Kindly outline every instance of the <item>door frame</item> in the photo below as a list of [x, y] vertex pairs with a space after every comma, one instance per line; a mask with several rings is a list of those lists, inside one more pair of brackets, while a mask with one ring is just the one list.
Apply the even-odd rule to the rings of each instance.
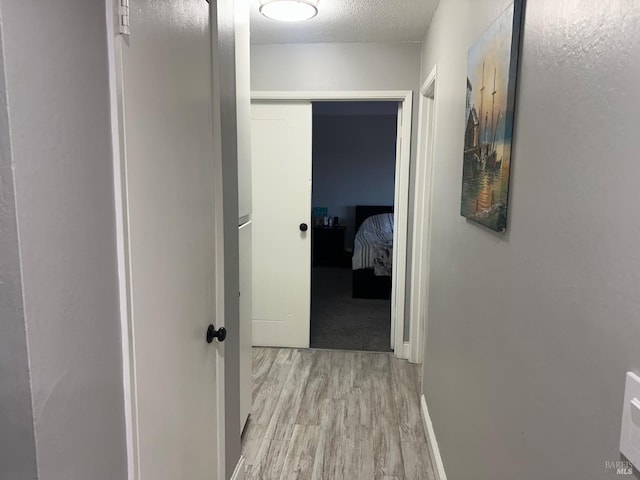
[[409, 359], [411, 341], [404, 343], [404, 334], [407, 260], [408, 231], [409, 181], [412, 117], [412, 105], [413, 91], [399, 91], [252, 91], [251, 101], [284, 101], [336, 102], [345, 101], [391, 101], [399, 103], [401, 113], [398, 117], [398, 141], [396, 164], [394, 204], [395, 219], [393, 258], [391, 317], [391, 345], [397, 358]]
[[[122, 351], [123, 388], [128, 480], [140, 480], [134, 337], [132, 306], [129, 240], [129, 222], [127, 189], [124, 109], [122, 49], [127, 40], [118, 32], [119, 10], [119, 0], [109, 0], [105, 2], [108, 62], [114, 201], [114, 217], [116, 229], [116, 244]], [[215, 264], [216, 325], [225, 326], [225, 300], [238, 297], [224, 287], [228, 276], [229, 264], [225, 269], [225, 237], [229, 231], [230, 222], [236, 229], [237, 203], [222, 202], [224, 197], [237, 195], [237, 177], [232, 181], [224, 181], [233, 170], [223, 164], [221, 145], [222, 140], [219, 81], [222, 71], [220, 63], [215, 61], [215, 39], [218, 35], [215, 11], [210, 7], [210, 24], [212, 43], [212, 112], [214, 128], [213, 139], [214, 152], [213, 167], [217, 181], [212, 187], [215, 191]], [[225, 435], [224, 360], [224, 343], [217, 347], [216, 369], [217, 387], [217, 452], [206, 452], [207, 456], [214, 454], [218, 458], [211, 458], [211, 463], [216, 466], [217, 479], [226, 479]], [[244, 478], [244, 459], [241, 455], [233, 478]]]
[[410, 301], [409, 311], [410, 325], [410, 351], [409, 360], [413, 363], [423, 363], [428, 311], [428, 306], [432, 221], [432, 195], [434, 183], [434, 156], [435, 152], [437, 104], [436, 99], [437, 77], [437, 66], [436, 64], [420, 88], [418, 119], [416, 167], [415, 171], [416, 179], [414, 193], [414, 224], [412, 246], [412, 262], [411, 282], [409, 295]]

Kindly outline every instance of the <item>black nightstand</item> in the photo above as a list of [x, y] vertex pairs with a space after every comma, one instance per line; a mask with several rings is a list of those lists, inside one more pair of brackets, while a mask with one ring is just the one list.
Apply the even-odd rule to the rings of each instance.
[[344, 248], [345, 234], [346, 227], [342, 226], [335, 227], [313, 226], [312, 249], [313, 266], [344, 266], [345, 262], [345, 252]]

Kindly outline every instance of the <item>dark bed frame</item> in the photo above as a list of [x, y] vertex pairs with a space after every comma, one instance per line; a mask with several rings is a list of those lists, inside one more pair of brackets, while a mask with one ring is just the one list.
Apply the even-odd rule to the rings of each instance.
[[[390, 299], [391, 291], [391, 276], [375, 276], [372, 268], [365, 269], [353, 270], [352, 285], [352, 298], [375, 299]], [[357, 205], [355, 216], [355, 232], [356, 234], [364, 221], [371, 216], [384, 213], [393, 213], [393, 206], [379, 206]]]

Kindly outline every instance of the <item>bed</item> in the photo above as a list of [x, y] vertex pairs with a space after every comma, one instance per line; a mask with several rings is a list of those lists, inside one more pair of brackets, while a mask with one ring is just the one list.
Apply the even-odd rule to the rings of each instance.
[[369, 206], [357, 205], [356, 210], [356, 216], [354, 246], [354, 251], [352, 261], [353, 274], [352, 279], [352, 297], [368, 299], [390, 299], [391, 285], [393, 230], [393, 206]]

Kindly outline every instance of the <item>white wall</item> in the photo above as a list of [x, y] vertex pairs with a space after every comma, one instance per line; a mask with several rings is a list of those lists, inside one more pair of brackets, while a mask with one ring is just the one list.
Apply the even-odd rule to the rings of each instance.
[[[417, 129], [417, 96], [419, 88], [420, 60], [421, 43], [318, 43], [316, 44], [287, 44], [251, 45], [251, 87], [253, 91], [337, 91], [342, 90], [353, 91], [376, 90], [412, 90], [414, 94], [412, 147], [410, 172], [413, 179], [416, 144], [415, 133]], [[405, 341], [409, 333], [409, 316], [405, 315]], [[411, 271], [407, 269], [406, 286], [409, 291]], [[407, 250], [408, 264], [411, 263], [411, 248]], [[409, 219], [413, 214], [411, 202], [409, 202]], [[409, 198], [413, 199], [413, 192], [409, 191]], [[411, 227], [407, 238], [412, 238]], [[407, 312], [409, 302], [405, 302]]]
[[251, 45], [252, 90], [301, 90], [324, 91], [347, 90], [415, 90], [419, 87], [417, 77], [420, 70], [420, 43], [320, 43], [316, 44], [291, 44]]
[[507, 4], [506, 0], [442, 0], [425, 39], [421, 79], [438, 63], [435, 170], [429, 315], [424, 366], [424, 390], [449, 479], [616, 479], [615, 471], [605, 470], [605, 461], [619, 460], [618, 446], [625, 371], [640, 370], [640, 323], [638, 319], [638, 286], [640, 282], [640, 231], [637, 220], [640, 202], [637, 130], [640, 99], [636, 91], [640, 77], [640, 3], [631, 1], [530, 0], [527, 4], [516, 115], [508, 226], [506, 235], [495, 234], [459, 216], [461, 186], [467, 49]]
[[[0, 478], [10, 480], [32, 479], [37, 477], [37, 470], [30, 384], [21, 279], [14, 185], [10, 143], [9, 124], [5, 83], [4, 58], [0, 57]], [[0, 24], [0, 51], [2, 51], [2, 28]]]
[[[3, 157], [6, 153], [4, 140], [11, 138], [11, 160], [2, 160], [2, 174], [13, 168], [20, 252], [1, 249], [13, 256], [12, 270], [20, 264], [29, 359], [34, 432], [38, 467], [37, 478], [50, 480], [77, 479], [109, 480], [126, 478], [126, 461], [119, 310], [117, 283], [112, 162], [111, 148], [105, 10], [104, 2], [57, 1], [53, 2], [19, 2], [2, 0], [0, 4], [7, 107], [10, 125], [0, 121]], [[12, 367], [26, 366], [25, 359], [12, 358]], [[31, 470], [12, 478], [36, 478]], [[7, 217], [0, 218], [3, 233]], [[14, 313], [20, 314], [18, 301]]]
[[313, 141], [312, 206], [317, 207], [328, 207], [329, 216], [339, 216], [341, 224], [346, 225], [345, 240], [346, 246], [352, 247], [355, 233], [355, 205], [394, 205], [396, 153], [397, 115], [313, 115]]

